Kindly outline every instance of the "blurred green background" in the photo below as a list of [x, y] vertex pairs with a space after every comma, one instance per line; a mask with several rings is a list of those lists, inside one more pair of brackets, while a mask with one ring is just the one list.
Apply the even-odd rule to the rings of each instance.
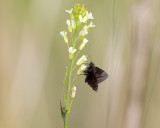
[[65, 10], [71, 8], [76, 3], [84, 4], [87, 9], [92, 12], [95, 18], [92, 22], [97, 26], [90, 31], [87, 37], [89, 41], [82, 54], [86, 54], [90, 56], [88, 62], [92, 60], [97, 66], [103, 69], [109, 74], [109, 78], [104, 82], [100, 84], [97, 94], [84, 82], [84, 76], [80, 76], [76, 81], [77, 93], [71, 109], [69, 120], [69, 128], [160, 128], [160, 13], [160, 0], [67, 0], [1, 0], [0, 3], [0, 128], [63, 128], [63, 124], [60, 112], [60, 102], [63, 98], [62, 91], [62, 83], [65, 73], [65, 68], [68, 64], [68, 51], [64, 42], [60, 35], [60, 31], [67, 29], [65, 22], [69, 17]]

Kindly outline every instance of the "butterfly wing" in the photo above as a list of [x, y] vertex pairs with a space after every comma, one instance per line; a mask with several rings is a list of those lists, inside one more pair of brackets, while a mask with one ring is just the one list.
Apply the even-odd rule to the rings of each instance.
[[95, 72], [89, 72], [86, 77], [85, 80], [85, 82], [87, 82], [89, 86], [90, 84], [90, 88], [91, 86], [93, 90], [97, 91], [98, 89], [98, 85], [96, 77], [94, 73]]
[[108, 78], [109, 75], [103, 70], [97, 67], [95, 67], [95, 74], [97, 81], [97, 83], [99, 83], [103, 81]]

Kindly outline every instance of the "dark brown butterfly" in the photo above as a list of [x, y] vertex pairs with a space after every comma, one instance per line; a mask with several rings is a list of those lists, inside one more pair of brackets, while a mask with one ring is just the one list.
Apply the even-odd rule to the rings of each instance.
[[97, 67], [95, 67], [93, 62], [90, 62], [86, 70], [84, 70], [84, 75], [86, 75], [85, 82], [87, 82], [90, 87], [92, 87], [93, 90], [97, 91], [98, 89], [98, 84], [108, 78], [108, 74], [103, 70]]

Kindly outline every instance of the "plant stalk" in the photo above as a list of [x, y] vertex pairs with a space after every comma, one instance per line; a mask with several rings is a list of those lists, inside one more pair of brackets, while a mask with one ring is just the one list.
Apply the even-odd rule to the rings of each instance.
[[67, 111], [65, 115], [64, 124], [64, 128], [67, 128], [67, 124], [69, 111], [68, 109], [69, 103], [70, 90], [71, 86], [71, 80], [72, 70], [73, 64], [73, 60], [74, 59], [70, 60], [69, 65], [69, 70], [68, 81], [67, 90], [66, 97], [65, 110]]
[[[68, 119], [68, 115], [70, 110], [68, 109], [70, 109], [69, 104], [70, 91], [71, 87], [71, 80], [72, 72], [73, 68], [74, 58], [70, 60], [69, 63], [69, 71], [68, 78], [67, 91], [66, 96], [65, 111], [66, 111], [64, 121], [64, 128], [67, 128]], [[78, 28], [76, 27], [74, 35], [74, 38], [72, 43], [74, 48], [75, 48], [76, 44], [76, 40]]]

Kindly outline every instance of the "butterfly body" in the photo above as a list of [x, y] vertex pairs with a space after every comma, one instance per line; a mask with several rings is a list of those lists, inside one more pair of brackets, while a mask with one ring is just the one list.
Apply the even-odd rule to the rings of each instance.
[[93, 62], [90, 62], [90, 63], [85, 71], [84, 70], [84, 75], [86, 75], [85, 82], [87, 82], [90, 87], [92, 87], [93, 90], [97, 91], [98, 89], [98, 84], [108, 78], [108, 74], [103, 70], [97, 67], [95, 67]]

